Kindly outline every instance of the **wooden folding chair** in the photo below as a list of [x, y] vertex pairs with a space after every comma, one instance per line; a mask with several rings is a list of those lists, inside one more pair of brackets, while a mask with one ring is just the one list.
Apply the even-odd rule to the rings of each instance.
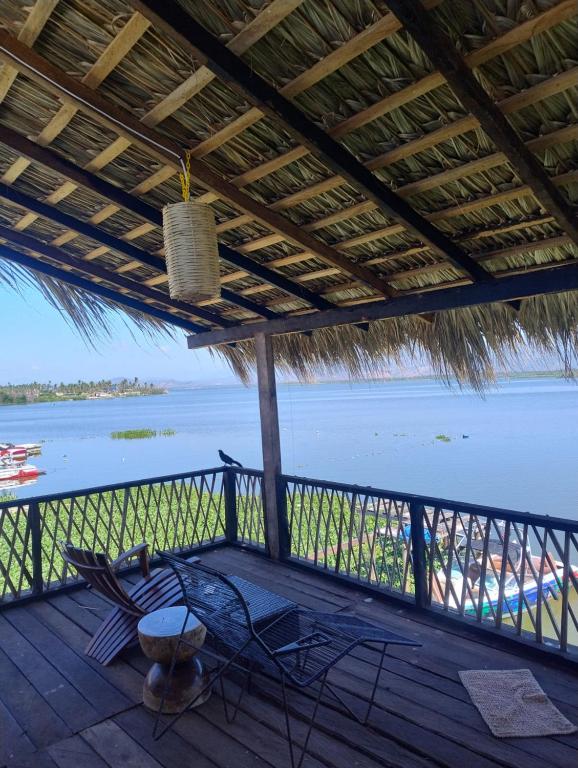
[[[63, 543], [61, 553], [65, 562], [76, 569], [79, 575], [87, 581], [88, 585], [97, 591], [115, 607], [105, 619], [87, 646], [85, 654], [106, 666], [126, 647], [138, 641], [137, 625], [140, 618], [146, 614], [159, 609], [177, 604], [182, 601], [182, 592], [177, 578], [171, 568], [157, 569], [151, 573], [149, 565], [148, 545], [144, 542], [123, 553], [112, 562], [105, 554], [79, 548], [69, 543]], [[118, 566], [134, 557], [138, 557], [143, 578], [129, 590], [125, 590], [116, 572]], [[191, 558], [192, 563], [200, 558]]]

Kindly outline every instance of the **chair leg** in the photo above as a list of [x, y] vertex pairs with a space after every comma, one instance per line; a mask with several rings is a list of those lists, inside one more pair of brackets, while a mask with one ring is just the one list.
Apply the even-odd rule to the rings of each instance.
[[[191, 702], [178, 713], [159, 731], [158, 726], [162, 715], [162, 711], [164, 700], [162, 700], [157, 715], [153, 729], [153, 738], [157, 740], [170, 730], [183, 715], [192, 708], [196, 702], [210, 689], [216, 681], [220, 679], [229, 668], [244, 651], [251, 641], [249, 640], [230, 658], [224, 663], [212, 670], [207, 683], [194, 698]], [[174, 666], [176, 655], [175, 651], [166, 684], [165, 691], [165, 696], [168, 689], [168, 682], [174, 670]]]
[[351, 708], [337, 692], [328, 683], [326, 687], [329, 692], [347, 712], [352, 718], [362, 725], [367, 725], [372, 710], [375, 702], [375, 697], [377, 690], [381, 673], [383, 669], [383, 663], [387, 647], [385, 643], [380, 657], [380, 661], [374, 681], [371, 694], [365, 715], [361, 717], [351, 709]]
[[244, 681], [238, 694], [237, 699], [233, 706], [232, 715], [229, 714], [229, 710], [228, 703], [225, 692], [224, 678], [222, 674], [219, 679], [224, 712], [227, 723], [232, 724], [235, 720], [245, 693], [249, 691], [251, 684], [253, 667], [252, 666], [247, 670], [243, 670], [245, 673]]
[[309, 720], [307, 732], [304, 741], [299, 758], [297, 762], [292, 740], [286, 682], [285, 675], [282, 675], [281, 681], [284, 711], [291, 766], [291, 768], [301, 768], [306, 755], [311, 734], [314, 727], [319, 705], [326, 685], [327, 671], [321, 679], [320, 687], [315, 702], [313, 711]]

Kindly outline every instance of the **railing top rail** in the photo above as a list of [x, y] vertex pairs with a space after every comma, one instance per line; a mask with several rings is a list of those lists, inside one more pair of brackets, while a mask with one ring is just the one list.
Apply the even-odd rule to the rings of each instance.
[[240, 467], [242, 468], [234, 467], [227, 467], [227, 469], [234, 472], [238, 474], [244, 474], [250, 476], [259, 477], [263, 477], [263, 470], [259, 470], [250, 468]]
[[378, 498], [391, 499], [428, 506], [441, 507], [464, 513], [481, 515], [487, 517], [539, 526], [543, 526], [578, 533], [578, 520], [573, 520], [552, 516], [487, 506], [415, 494], [406, 493], [371, 487], [283, 474], [281, 476], [284, 481], [289, 482], [321, 486], [329, 489], [351, 493], [358, 493], [369, 494]]
[[23, 505], [36, 504], [51, 501], [56, 501], [79, 496], [83, 496], [92, 494], [125, 489], [131, 487], [136, 487], [197, 477], [204, 475], [223, 472], [228, 468], [221, 466], [211, 468], [154, 477], [152, 478], [145, 478], [107, 485], [84, 488], [55, 493], [16, 499], [0, 502], [0, 510], [18, 505]]

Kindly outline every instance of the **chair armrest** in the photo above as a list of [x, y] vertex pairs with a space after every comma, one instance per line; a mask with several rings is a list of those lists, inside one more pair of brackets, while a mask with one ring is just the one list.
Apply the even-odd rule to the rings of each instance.
[[149, 577], [150, 573], [148, 550], [148, 543], [144, 542], [143, 543], [136, 545], [123, 553], [113, 561], [111, 563], [111, 569], [116, 570], [121, 563], [133, 557], [138, 556], [141, 570], [143, 577]]

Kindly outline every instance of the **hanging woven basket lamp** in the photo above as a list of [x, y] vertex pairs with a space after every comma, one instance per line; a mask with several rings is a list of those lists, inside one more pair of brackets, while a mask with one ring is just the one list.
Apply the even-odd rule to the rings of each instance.
[[174, 299], [196, 302], [220, 297], [220, 279], [218, 245], [214, 213], [209, 205], [190, 200], [190, 157], [187, 153], [186, 163], [180, 176], [183, 194], [183, 201], [166, 205], [163, 209], [163, 232], [170, 296]]

